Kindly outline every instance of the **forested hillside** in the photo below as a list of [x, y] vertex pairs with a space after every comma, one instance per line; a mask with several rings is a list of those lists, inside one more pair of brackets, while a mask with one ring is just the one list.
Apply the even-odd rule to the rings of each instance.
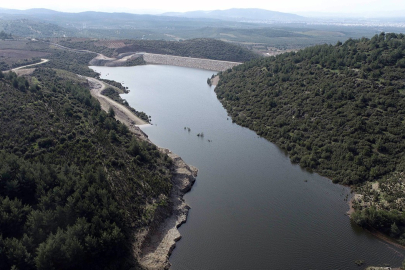
[[82, 41], [66, 40], [60, 40], [59, 43], [64, 46], [71, 48], [77, 49], [94, 51], [109, 56], [115, 56], [122, 53], [133, 52], [143, 52], [181, 56], [187, 57], [202, 58], [227, 61], [244, 62], [260, 57], [259, 55], [240, 46], [214, 39], [195, 39], [180, 41], [148, 40], [122, 40], [125, 42], [125, 46], [113, 50], [99, 44], [98, 40], [86, 40]]
[[[404, 34], [382, 33], [370, 39], [364, 38], [357, 40], [350, 39], [343, 44], [314, 46], [297, 52], [252, 61], [221, 74], [219, 84], [215, 90], [219, 98], [235, 122], [251, 129], [288, 152], [292, 162], [331, 178], [335, 182], [351, 185], [362, 195], [355, 205], [358, 211], [353, 217], [356, 222], [364, 226], [370, 226], [397, 238], [404, 239], [405, 216], [401, 201], [405, 199], [404, 185], [402, 178], [405, 162], [404, 150], [405, 146], [405, 99], [405, 38]], [[371, 189], [364, 188], [367, 182], [376, 183]], [[384, 187], [397, 185], [395, 192]]]
[[85, 76], [96, 77], [99, 75], [88, 67], [88, 62], [96, 56], [92, 53], [80, 53], [63, 50], [60, 50], [55, 52], [48, 56], [49, 62], [45, 63], [42, 67], [45, 67], [61, 69], [77, 74]]
[[0, 29], [6, 33], [10, 33], [16, 36], [20, 36], [38, 38], [60, 36], [69, 35], [67, 36], [73, 35], [75, 31], [71, 29], [67, 29], [54, 24], [49, 23], [37, 20], [24, 19], [24, 18], [13, 20], [6, 20], [2, 17], [0, 20]]
[[101, 110], [98, 102], [92, 98], [84, 83], [73, 74], [46, 68], [36, 69], [31, 77], [17, 77], [14, 73], [0, 74], [0, 269], [129, 269], [138, 266], [132, 250], [135, 230], [158, 221], [164, 213], [170, 214], [167, 197], [171, 189], [171, 161], [154, 146], [138, 139], [122, 124], [115, 120], [113, 110], [108, 113]]
[[214, 39], [193, 39], [178, 42], [177, 41], [143, 40], [130, 41], [129, 45], [125, 47], [117, 49], [117, 53], [130, 52], [147, 52], [152, 53], [173, 55], [198, 58], [203, 58], [228, 61], [243, 62], [251, 60], [259, 57], [260, 56], [242, 47]]
[[1, 31], [0, 34], [0, 39], [4, 39], [2, 40], [7, 39], [12, 39], [12, 35], [10, 34], [8, 34], [3, 31]]

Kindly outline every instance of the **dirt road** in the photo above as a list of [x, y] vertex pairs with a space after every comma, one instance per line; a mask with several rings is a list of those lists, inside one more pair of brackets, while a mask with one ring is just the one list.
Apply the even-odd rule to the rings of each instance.
[[[83, 77], [87, 79], [91, 87], [91, 92], [92, 96], [96, 98], [100, 103], [103, 110], [108, 111], [111, 106], [113, 108], [116, 116], [116, 119], [123, 123], [124, 123], [128, 126], [139, 125], [144, 125], [148, 123], [138, 117], [131, 111], [127, 108], [121, 104], [101, 94], [101, 93], [106, 87], [105, 83], [101, 81], [94, 78], [88, 77]], [[45, 63], [49, 61], [48, 59], [41, 59], [41, 62], [33, 64], [23, 66], [12, 69], [11, 71], [15, 72], [19, 75], [21, 75], [17, 72], [27, 67], [38, 65]], [[35, 69], [29, 69], [27, 71], [31, 72]]]
[[100, 103], [103, 110], [108, 111], [111, 106], [115, 113], [115, 118], [128, 126], [141, 125], [149, 124], [138, 117], [131, 111], [127, 108], [121, 104], [113, 100], [108, 97], [101, 94], [101, 93], [106, 87], [105, 83], [97, 79], [89, 77], [85, 77], [88, 81], [91, 89], [90, 89], [92, 96], [96, 98]]
[[41, 62], [36, 63], [28, 65], [22, 66], [12, 69], [10, 70], [14, 72], [17, 70], [18, 70], [28, 67], [38, 65], [45, 63], [49, 61], [48, 59], [41, 59]]
[[[134, 244], [134, 251], [137, 256], [140, 263], [147, 269], [169, 269], [170, 266], [169, 257], [177, 242], [181, 237], [178, 227], [186, 221], [187, 215], [190, 208], [183, 199], [183, 195], [191, 189], [198, 171], [195, 167], [187, 165], [180, 157], [174, 154], [167, 149], [159, 148], [161, 152], [169, 156], [173, 161], [173, 177], [172, 181], [173, 185], [169, 199], [173, 208], [171, 216], [163, 221], [158, 228], [153, 229], [147, 226], [138, 231], [136, 235], [137, 240]], [[137, 116], [130, 110], [124, 106], [106, 96], [100, 94], [109, 85], [97, 79], [78, 75], [79, 77], [87, 79], [90, 86], [90, 94], [99, 101], [102, 109], [107, 111], [112, 107], [115, 113], [115, 118], [127, 126], [130, 131], [142, 140], [152, 143], [147, 136], [138, 126], [148, 124]], [[40, 63], [28, 65], [13, 69], [13, 71], [27, 72], [27, 69], [22, 68], [46, 63], [48, 59], [43, 59]], [[133, 55], [124, 56], [121, 61], [125, 61]], [[31, 68], [31, 72], [36, 68]]]
[[41, 59], [41, 62], [36, 63], [28, 65], [18, 67], [10, 70], [4, 71], [3, 72], [3, 73], [7, 73], [7, 72], [11, 71], [15, 72], [18, 76], [23, 75], [28, 75], [32, 73], [35, 69], [36, 68], [25, 69], [23, 68], [39, 65], [45, 63], [49, 61], [49, 59]]

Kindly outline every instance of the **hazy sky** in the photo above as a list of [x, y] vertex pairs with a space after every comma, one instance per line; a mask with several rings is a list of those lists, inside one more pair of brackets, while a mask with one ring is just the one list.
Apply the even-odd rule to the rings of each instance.
[[113, 1], [87, 0], [83, 1], [73, 0], [66, 1], [44, 0], [21, 0], [17, 1], [1, 1], [0, 7], [5, 8], [25, 9], [32, 8], [47, 8], [62, 11], [74, 12], [91, 10], [96, 11], [121, 12], [136, 12], [137, 10], [141, 13], [159, 13], [169, 11], [175, 11], [208, 10], [238, 8], [259, 8], [276, 11], [296, 13], [311, 12], [318, 12], [355, 14], [366, 16], [375, 15], [381, 13], [388, 14], [396, 14], [405, 16], [405, 0], [266, 0], [252, 0], [246, 1], [224, 0], [206, 0], [202, 1], [184, 0], [148, 0], [144, 1], [134, 0], [117, 0]]

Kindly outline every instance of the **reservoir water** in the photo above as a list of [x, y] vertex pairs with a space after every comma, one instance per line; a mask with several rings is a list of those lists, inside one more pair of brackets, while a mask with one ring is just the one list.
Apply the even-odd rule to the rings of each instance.
[[[123, 96], [131, 106], [152, 116], [153, 125], [141, 127], [155, 144], [168, 148], [199, 169], [197, 180], [190, 193], [186, 194], [185, 200], [191, 207], [187, 222], [179, 228], [182, 236], [170, 259], [173, 270], [244, 269], [363, 269], [366, 265], [385, 266], [383, 265], [400, 266], [404, 258], [403, 251], [376, 238], [350, 222], [349, 217], [345, 214], [349, 208], [345, 198], [351, 192], [348, 188], [334, 184], [328, 179], [306, 171], [291, 163], [287, 156], [275, 145], [257, 136], [254, 132], [233, 123], [216, 97], [213, 87], [208, 86], [206, 80], [215, 72], [204, 70], [158, 65], [147, 65], [134, 67], [92, 67], [101, 77], [121, 82], [130, 89], [130, 93]], [[365, 264], [361, 268], [354, 264], [355, 260], [364, 260]]]

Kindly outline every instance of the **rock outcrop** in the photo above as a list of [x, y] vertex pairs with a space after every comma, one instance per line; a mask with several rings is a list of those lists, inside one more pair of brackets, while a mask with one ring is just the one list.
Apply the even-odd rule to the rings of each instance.
[[[169, 269], [170, 265], [169, 258], [172, 252], [175, 247], [175, 243], [182, 238], [177, 228], [186, 222], [188, 212], [190, 208], [185, 202], [183, 198], [184, 194], [190, 190], [196, 179], [198, 169], [186, 164], [179, 156], [164, 148], [158, 148], [161, 152], [167, 155], [172, 159], [173, 163], [172, 171], [173, 175], [172, 182], [172, 188], [169, 199], [169, 205], [171, 206], [170, 215], [157, 226], [146, 227], [137, 232], [135, 237], [136, 241], [133, 246], [134, 252], [140, 264], [146, 269], [156, 270], [159, 269]], [[100, 102], [102, 109], [106, 111], [112, 106], [116, 114], [116, 119], [125, 124], [133, 134], [142, 140], [152, 143], [147, 136], [136, 124], [144, 124], [137, 122], [133, 113], [126, 108], [122, 108], [116, 102], [101, 94], [101, 91], [106, 87], [105, 83], [94, 78], [84, 77], [88, 80], [92, 95], [97, 98]], [[167, 216], [167, 212], [166, 214], [162, 216]]]
[[174, 248], [177, 241], [180, 240], [181, 236], [177, 228], [186, 222], [188, 212], [190, 208], [185, 202], [183, 198], [184, 194], [190, 190], [195, 181], [197, 170], [195, 167], [187, 165], [178, 155], [174, 154], [167, 149], [160, 148], [160, 151], [168, 155], [173, 161], [173, 187], [170, 196], [170, 203], [172, 206], [172, 215], [163, 221], [161, 225], [154, 229], [150, 230], [147, 234], [141, 233], [137, 238], [143, 238], [142, 244], [139, 251], [138, 259], [141, 265], [147, 269], [155, 270], [162, 269], [169, 269], [170, 265], [169, 258]]

